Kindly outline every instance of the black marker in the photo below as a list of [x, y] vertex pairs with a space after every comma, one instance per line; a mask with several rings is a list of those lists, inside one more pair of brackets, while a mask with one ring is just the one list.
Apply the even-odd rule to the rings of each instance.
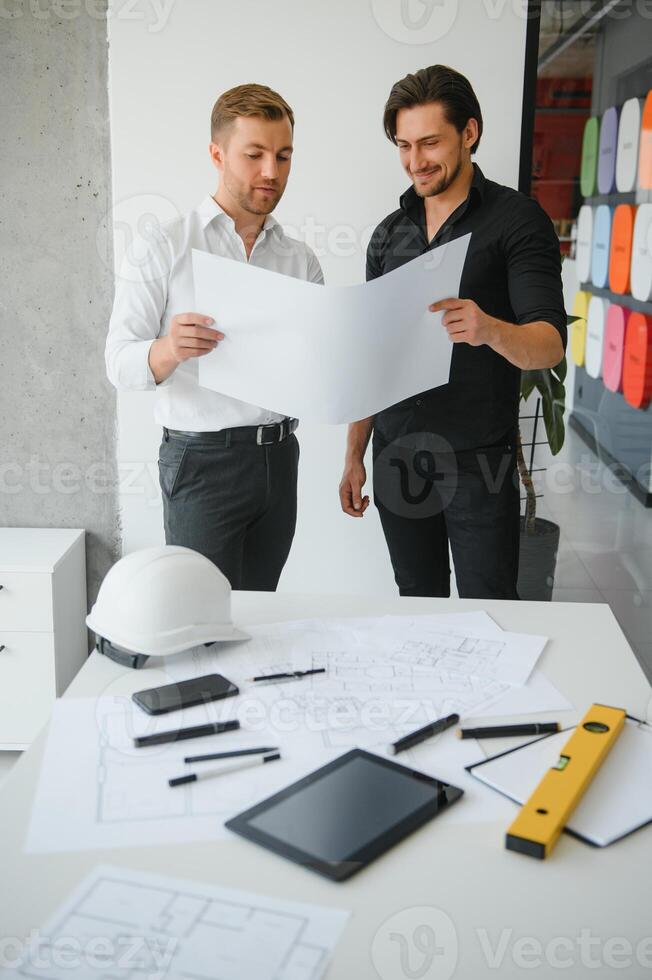
[[286, 679], [298, 679], [310, 675], [326, 672], [326, 668], [316, 668], [303, 671], [295, 671], [279, 673], [268, 675], [258, 676], [248, 679], [253, 682]]
[[560, 727], [559, 723], [553, 722], [548, 723], [531, 723], [477, 728], [461, 729], [457, 732], [458, 737], [463, 739], [468, 738], [484, 739], [484, 738], [518, 736], [544, 734], [554, 733], [559, 731]]
[[194, 727], [163, 732], [134, 738], [134, 743], [136, 747], [155, 745], [214, 734], [240, 729], [240, 723], [237, 719], [225, 722], [212, 723]]
[[414, 746], [424, 741], [434, 735], [439, 734], [459, 721], [459, 714], [452, 714], [403, 737], [388, 747], [388, 751], [392, 754], [397, 754]]
[[216, 767], [197, 773], [188, 774], [170, 779], [168, 782], [171, 787], [182, 785], [213, 777], [222, 775], [230, 772], [234, 772], [280, 759], [280, 752], [275, 754], [267, 755], [259, 759], [252, 759], [241, 762], [220, 767]]
[[268, 753], [277, 751], [277, 747], [261, 747], [257, 748], [253, 748], [234, 750], [218, 753], [205, 754], [192, 756], [183, 758], [185, 763], [189, 763], [198, 762], [242, 756]]

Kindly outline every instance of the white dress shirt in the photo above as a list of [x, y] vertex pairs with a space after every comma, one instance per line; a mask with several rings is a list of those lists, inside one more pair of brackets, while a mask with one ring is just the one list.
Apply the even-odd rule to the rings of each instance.
[[[192, 247], [242, 262], [247, 261], [244, 243], [235, 230], [234, 222], [218, 205], [210, 195], [197, 208], [185, 216], [153, 230], [147, 237], [136, 240], [123, 262], [116, 283], [116, 291], [105, 351], [107, 373], [110, 381], [118, 390], [155, 390], [154, 420], [167, 428], [191, 431], [216, 431], [224, 428], [275, 423], [286, 417], [202, 387], [198, 385], [198, 358], [192, 358], [179, 364], [168, 379], [156, 385], [148, 360], [150, 347], [155, 339], [166, 334], [175, 315], [190, 312], [208, 315], [208, 311], [195, 309], [191, 254]], [[308, 246], [286, 235], [276, 219], [269, 214], [247, 260], [253, 265], [312, 282], [323, 283], [323, 274], [318, 260]], [[219, 313], [212, 328], [220, 330]]]

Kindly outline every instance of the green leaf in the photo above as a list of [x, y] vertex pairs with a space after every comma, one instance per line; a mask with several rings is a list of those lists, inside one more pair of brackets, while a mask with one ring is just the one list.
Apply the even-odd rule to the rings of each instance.
[[565, 436], [564, 416], [565, 400], [565, 388], [564, 383], [567, 372], [567, 363], [565, 358], [555, 368], [523, 371], [521, 377], [520, 395], [523, 400], [528, 399], [535, 389], [541, 397], [543, 418], [548, 442], [552, 453], [556, 455], [562, 448]]

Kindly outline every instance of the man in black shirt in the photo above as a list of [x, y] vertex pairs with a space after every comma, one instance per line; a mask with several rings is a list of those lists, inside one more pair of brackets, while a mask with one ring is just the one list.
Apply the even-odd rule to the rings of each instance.
[[388, 138], [399, 147], [401, 162], [413, 184], [400, 198], [400, 207], [381, 222], [373, 234], [367, 253], [367, 280], [373, 279], [448, 241], [472, 233], [457, 299], [446, 299], [429, 307], [432, 312], [443, 311], [442, 326], [433, 322], [433, 329], [446, 329], [453, 346], [449, 383], [419, 394], [349, 427], [344, 475], [340, 485], [341, 508], [350, 516], [362, 517], [370, 500], [361, 494], [366, 478], [363, 456], [373, 430], [374, 495], [401, 595], [446, 596], [450, 595], [449, 541], [453, 556], [459, 595], [471, 598], [518, 598], [519, 490], [515, 450], [521, 369], [554, 367], [563, 359], [566, 342], [566, 315], [563, 302], [559, 243], [550, 219], [533, 199], [486, 178], [470, 157], [480, 144], [482, 112], [468, 79], [452, 69], [437, 64], [395, 83], [385, 107], [384, 126]]

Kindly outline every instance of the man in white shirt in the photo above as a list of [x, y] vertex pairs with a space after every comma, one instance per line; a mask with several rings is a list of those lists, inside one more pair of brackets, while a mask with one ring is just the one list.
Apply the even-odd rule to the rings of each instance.
[[155, 419], [164, 427], [158, 462], [167, 543], [191, 547], [213, 560], [236, 589], [274, 591], [291, 547], [296, 521], [296, 495], [299, 449], [294, 432], [298, 421], [198, 386], [198, 358], [214, 350], [224, 338], [218, 324], [195, 310], [190, 250], [195, 248], [313, 282], [324, 283], [319, 261], [306, 245], [287, 236], [271, 214], [283, 194], [290, 173], [294, 122], [292, 110], [282, 97], [265, 86], [249, 84], [230, 89], [219, 98], [212, 110], [210, 156], [220, 176], [218, 191], [185, 216], [157, 230], [135, 244], [119, 275], [106, 348], [108, 379], [120, 390], [155, 390]]

